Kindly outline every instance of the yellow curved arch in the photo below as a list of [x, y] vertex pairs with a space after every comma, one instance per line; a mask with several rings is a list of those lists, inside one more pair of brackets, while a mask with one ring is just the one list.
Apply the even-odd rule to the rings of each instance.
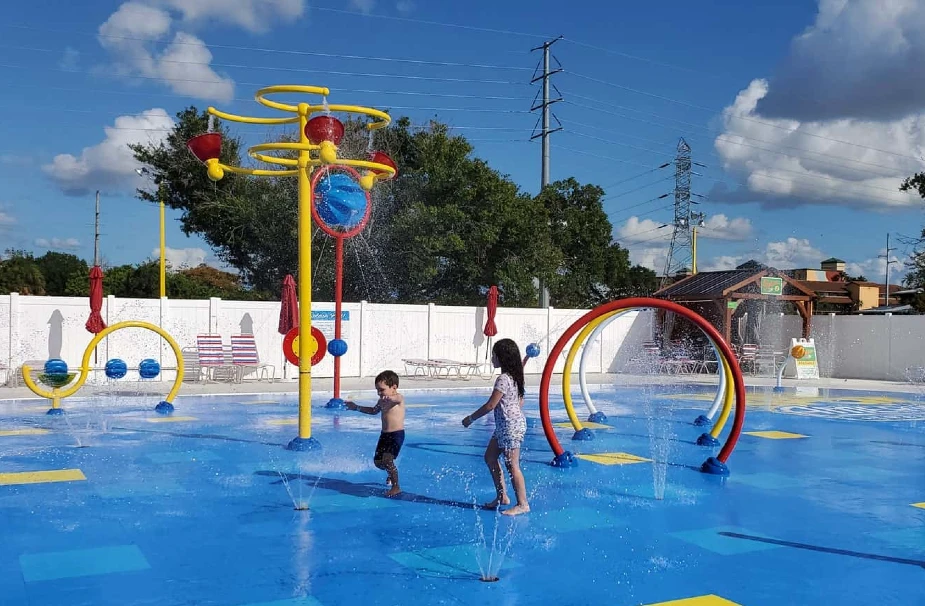
[[732, 410], [734, 400], [733, 379], [731, 367], [728, 361], [719, 349], [715, 348], [724, 371], [726, 382], [726, 388], [724, 396], [724, 400], [720, 415], [709, 433], [715, 438], [718, 438]]
[[[562, 391], [567, 414], [575, 430], [580, 431], [584, 428], [574, 409], [570, 391], [572, 366], [583, 342], [596, 327], [607, 319], [616, 314], [624, 312], [631, 308], [623, 308], [614, 310], [591, 321], [581, 330], [574, 340], [567, 356], [563, 370]], [[710, 432], [714, 438], [718, 438], [731, 413], [734, 401], [734, 392], [729, 386], [733, 385], [731, 366], [719, 348], [715, 348], [725, 375], [727, 387], [725, 391], [723, 404], [720, 415]]]
[[31, 368], [26, 365], [22, 366], [23, 379], [27, 387], [38, 396], [51, 399], [53, 409], [58, 409], [60, 405], [60, 400], [70, 396], [77, 392], [85, 383], [91, 369], [89, 364], [92, 353], [102, 339], [116, 331], [126, 328], [142, 328], [153, 331], [166, 340], [176, 356], [177, 362], [176, 377], [172, 388], [164, 400], [170, 404], [176, 396], [182, 384], [184, 372], [184, 360], [179, 346], [176, 342], [168, 333], [158, 326], [143, 321], [125, 321], [110, 326], [95, 335], [86, 348], [79, 368], [80, 372], [77, 381], [64, 390], [53, 388], [50, 392], [39, 388], [31, 378]]
[[574, 340], [567, 356], [563, 370], [562, 390], [563, 398], [568, 416], [575, 430], [579, 431], [583, 429], [583, 425], [575, 412], [570, 392], [572, 367], [576, 356], [583, 342], [594, 329], [601, 323], [615, 314], [627, 311], [624, 309], [618, 309], [592, 320], [581, 330]]

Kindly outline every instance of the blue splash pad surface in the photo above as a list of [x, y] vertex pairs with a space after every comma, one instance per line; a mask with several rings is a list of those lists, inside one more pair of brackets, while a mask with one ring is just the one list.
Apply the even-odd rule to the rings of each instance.
[[[65, 417], [47, 418], [39, 401], [0, 401], [0, 594], [4, 605], [198, 605], [471, 604], [478, 603], [647, 605], [699, 597], [676, 605], [912, 604], [921, 599], [925, 570], [925, 419], [925, 402], [915, 396], [827, 390], [812, 396], [751, 390], [745, 432], [729, 462], [729, 479], [700, 474], [699, 465], [717, 450], [695, 446], [703, 430], [690, 422], [709, 408], [713, 390], [690, 387], [598, 388], [594, 400], [610, 418], [590, 442], [571, 441], [572, 428], [555, 428], [565, 448], [577, 454], [624, 453], [657, 461], [610, 465], [584, 460], [568, 471], [549, 467], [551, 455], [540, 427], [529, 429], [523, 457], [532, 513], [512, 519], [473, 507], [494, 496], [482, 455], [493, 428], [490, 416], [464, 430], [459, 421], [488, 398], [485, 390], [405, 391], [409, 405], [406, 442], [398, 461], [404, 493], [400, 499], [384, 499], [384, 475], [370, 461], [379, 432], [379, 418], [323, 409], [327, 394], [317, 395], [313, 433], [323, 446], [322, 453], [293, 453], [282, 448], [296, 433], [294, 395], [180, 398], [170, 422], [151, 410], [158, 399], [69, 399]], [[17, 473], [77, 469], [86, 479], [34, 479], [26, 485]], [[560, 398], [553, 403], [553, 422], [567, 422]], [[666, 477], [663, 499], [656, 499], [654, 476]], [[538, 416], [535, 394], [527, 403], [529, 416]], [[498, 583], [479, 582], [485, 572], [500, 577]], [[294, 502], [307, 502], [308, 511], [295, 511]], [[576, 392], [580, 417], [588, 416]]]

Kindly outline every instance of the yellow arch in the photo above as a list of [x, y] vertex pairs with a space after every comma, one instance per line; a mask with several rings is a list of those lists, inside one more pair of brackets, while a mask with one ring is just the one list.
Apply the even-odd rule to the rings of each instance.
[[[567, 356], [563, 370], [562, 392], [567, 414], [576, 432], [585, 429], [575, 411], [570, 392], [572, 367], [576, 356], [583, 342], [597, 326], [612, 316], [626, 311], [631, 308], [623, 308], [614, 310], [591, 321], [581, 330], [574, 340]], [[734, 399], [734, 393], [730, 387], [733, 383], [731, 367], [725, 357], [719, 349], [715, 348], [721, 363], [726, 380], [727, 387], [724, 394], [723, 406], [719, 417], [710, 432], [714, 438], [718, 438], [731, 412]]]
[[175, 354], [177, 361], [176, 377], [172, 388], [164, 400], [170, 404], [176, 396], [182, 384], [184, 373], [184, 360], [179, 346], [176, 342], [168, 333], [158, 326], [146, 322], [136, 321], [126, 321], [109, 326], [96, 335], [90, 342], [85, 350], [79, 370], [80, 374], [75, 383], [65, 389], [53, 388], [50, 392], [37, 386], [31, 377], [31, 368], [26, 365], [22, 366], [23, 379], [28, 388], [38, 396], [51, 399], [53, 409], [60, 409], [60, 400], [75, 394], [85, 383], [91, 370], [89, 363], [92, 353], [102, 339], [118, 330], [126, 328], [141, 328], [153, 331], [166, 340]]

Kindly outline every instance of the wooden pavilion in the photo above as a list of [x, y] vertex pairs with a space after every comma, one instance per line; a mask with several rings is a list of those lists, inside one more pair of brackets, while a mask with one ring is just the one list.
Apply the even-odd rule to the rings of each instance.
[[731, 344], [732, 322], [737, 309], [742, 302], [761, 301], [786, 302], [792, 303], [802, 318], [802, 338], [809, 338], [814, 305], [817, 295], [813, 290], [774, 268], [758, 267], [760, 268], [709, 272], [700, 272], [677, 281], [655, 292], [652, 297], [669, 300], [689, 308], [703, 316], [717, 328], [727, 342]]

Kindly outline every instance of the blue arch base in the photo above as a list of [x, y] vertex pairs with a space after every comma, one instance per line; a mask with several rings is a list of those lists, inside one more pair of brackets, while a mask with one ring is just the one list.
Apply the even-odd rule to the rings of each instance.
[[693, 421], [693, 425], [698, 426], [706, 426], [710, 424], [710, 419], [705, 415], [701, 414]]
[[326, 403], [325, 408], [329, 409], [342, 410], [346, 409], [345, 401], [341, 398], [332, 398]]
[[296, 437], [290, 441], [286, 448], [292, 451], [305, 452], [317, 450], [321, 450], [321, 445], [319, 441], [314, 438], [304, 438]]
[[582, 428], [573, 435], [572, 440], [583, 441], [589, 441], [594, 439], [594, 434], [590, 429], [586, 428]]
[[719, 440], [708, 433], [703, 433], [697, 440], [697, 445], [702, 446], [714, 447], [720, 444]]
[[730, 471], [726, 464], [720, 461], [715, 457], [710, 457], [701, 465], [701, 472], [713, 475], [724, 476], [730, 476]]
[[566, 468], [578, 466], [578, 461], [570, 451], [564, 451], [561, 455], [557, 455], [550, 463], [551, 466], [559, 468]]
[[154, 410], [158, 413], [165, 415], [169, 415], [173, 413], [175, 409], [172, 403], [166, 401], [162, 401], [157, 404]]
[[589, 416], [587, 420], [588, 422], [599, 423], [606, 423], [607, 419], [606, 415], [602, 411], [597, 411]]
[[46, 415], [55, 416], [61, 415], [65, 414], [65, 413], [64, 409], [60, 408], [50, 408], [46, 413]]

